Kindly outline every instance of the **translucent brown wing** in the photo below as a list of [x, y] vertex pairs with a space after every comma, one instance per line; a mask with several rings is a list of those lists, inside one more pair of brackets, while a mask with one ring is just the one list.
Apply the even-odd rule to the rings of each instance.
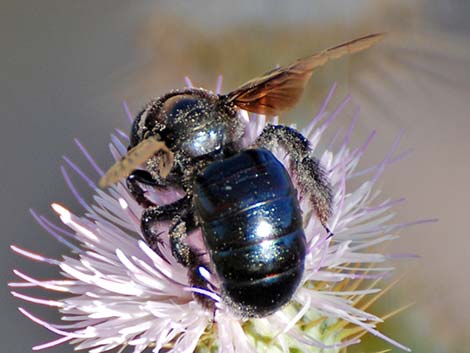
[[133, 148], [129, 150], [127, 154], [113, 165], [100, 180], [99, 185], [102, 188], [109, 186], [125, 178], [133, 171], [155, 154], [160, 151], [164, 151], [164, 155], [160, 161], [160, 173], [162, 177], [166, 177], [169, 173], [173, 164], [173, 154], [167, 147], [164, 142], [160, 141], [154, 137], [150, 137], [141, 142]]
[[260, 77], [254, 79], [247, 82], [237, 89], [227, 94], [226, 98], [240, 108], [251, 112], [268, 115], [275, 115], [282, 111], [293, 107], [299, 99], [307, 82], [310, 78], [314, 69], [325, 64], [330, 60], [335, 59], [347, 54], [352, 54], [367, 49], [383, 38], [384, 34], [379, 33], [368, 35], [339, 45], [325, 50], [319, 53], [300, 59], [294, 64], [272, 70]]

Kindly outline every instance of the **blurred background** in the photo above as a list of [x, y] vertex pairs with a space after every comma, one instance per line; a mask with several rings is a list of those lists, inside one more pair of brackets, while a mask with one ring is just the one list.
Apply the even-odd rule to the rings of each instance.
[[[379, 133], [364, 158], [364, 165], [381, 161], [401, 129], [405, 131], [400, 150], [414, 149], [409, 157], [389, 167], [380, 183], [384, 198], [406, 197], [407, 203], [397, 207], [397, 220], [403, 222], [436, 217], [439, 223], [416, 226], [403, 230], [400, 239], [387, 247], [387, 251], [419, 254], [422, 259], [402, 262], [397, 272], [408, 275], [377, 307], [377, 312], [386, 312], [402, 304], [417, 302], [412, 308], [387, 322], [381, 329], [417, 352], [461, 353], [470, 352], [470, 272], [467, 260], [470, 255], [470, 239], [467, 221], [470, 171], [470, 2], [463, 0], [438, 1], [362, 0], [245, 1], [225, 2], [207, 0], [195, 2], [102, 0], [62, 1], [55, 0], [25, 1], [3, 0], [0, 7], [0, 41], [2, 48], [0, 61], [2, 136], [0, 141], [4, 164], [1, 185], [3, 242], [0, 267], [2, 314], [0, 320], [1, 347], [4, 352], [29, 352], [32, 346], [50, 339], [54, 336], [28, 321], [15, 309], [20, 303], [9, 295], [6, 283], [13, 279], [11, 269], [16, 268], [45, 277], [52, 276], [47, 269], [28, 262], [11, 253], [8, 245], [13, 243], [57, 258], [65, 249], [41, 229], [29, 214], [29, 208], [53, 217], [49, 205], [53, 200], [65, 204], [78, 213], [84, 213], [68, 190], [60, 172], [61, 155], [70, 156], [82, 166], [88, 165], [72, 141], [77, 136], [104, 169], [112, 163], [107, 147], [109, 135], [115, 128], [130, 129], [121, 102], [126, 100], [134, 114], [151, 98], [184, 85], [183, 76], [190, 76], [195, 86], [214, 88], [219, 74], [224, 76], [223, 91], [227, 91], [279, 64], [287, 64], [300, 57], [356, 37], [374, 32], [387, 32], [387, 40], [369, 51], [330, 63], [315, 73], [298, 107], [282, 116], [280, 121], [304, 125], [317, 110], [334, 82], [339, 84], [330, 110], [348, 94], [352, 95], [351, 116], [355, 105], [361, 106], [361, 116], [352, 138], [356, 147], [373, 128]], [[364, 352], [389, 348], [385, 343], [367, 339], [368, 343], [353, 351]], [[35, 307], [33, 313], [56, 322], [58, 317], [54, 312]], [[49, 350], [53, 352], [69, 352], [73, 347], [66, 345]], [[351, 121], [346, 112], [346, 120], [340, 118], [339, 125]]]

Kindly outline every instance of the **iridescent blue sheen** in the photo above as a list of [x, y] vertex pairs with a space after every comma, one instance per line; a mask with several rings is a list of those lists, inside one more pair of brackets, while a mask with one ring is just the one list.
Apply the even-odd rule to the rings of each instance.
[[282, 164], [266, 149], [252, 149], [241, 152], [230, 158], [214, 162], [207, 166], [196, 180], [194, 187], [194, 202], [206, 245], [209, 251], [213, 265], [221, 283], [224, 299], [233, 309], [246, 316], [265, 316], [276, 311], [291, 299], [300, 282], [303, 273], [306, 248], [306, 241], [302, 226], [302, 219], [296, 191], [288, 173]]

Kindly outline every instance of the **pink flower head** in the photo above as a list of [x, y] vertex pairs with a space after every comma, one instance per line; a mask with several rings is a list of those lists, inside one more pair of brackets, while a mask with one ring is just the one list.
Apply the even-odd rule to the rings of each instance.
[[[394, 215], [390, 210], [401, 200], [379, 199], [380, 192], [375, 189], [376, 183], [386, 166], [403, 157], [396, 154], [399, 138], [383, 161], [366, 169], [358, 170], [358, 163], [374, 135], [373, 131], [361, 146], [350, 147], [350, 137], [357, 118], [357, 112], [344, 136], [337, 135], [330, 141], [320, 141], [333, 120], [337, 118], [349, 102], [349, 97], [330, 114], [326, 109], [334, 87], [317, 115], [301, 132], [310, 142], [328, 175], [334, 192], [333, 213], [329, 223], [334, 236], [330, 239], [315, 216], [308, 200], [299, 194], [308, 249], [302, 283], [289, 304], [268, 317], [247, 319], [238, 317], [224, 303], [218, 290], [217, 278], [201, 268], [201, 275], [209, 282], [208, 290], [195, 289], [188, 281], [187, 270], [173, 258], [167, 239], [161, 247], [161, 254], [152, 251], [140, 235], [140, 218], [143, 210], [132, 197], [122, 181], [105, 191], [99, 189], [93, 181], [104, 174], [78, 140], [78, 146], [98, 174], [93, 178], [87, 177], [71, 160], [65, 159], [68, 166], [93, 188], [95, 195], [92, 202], [84, 201], [70, 180], [66, 167], [62, 169], [66, 181], [86, 212], [83, 216], [74, 215], [63, 206], [56, 203], [51, 205], [64, 225], [60, 226], [33, 212], [40, 225], [70, 249], [61, 259], [52, 259], [14, 245], [12, 249], [20, 255], [58, 268], [61, 278], [52, 280], [40, 280], [15, 270], [20, 281], [10, 283], [13, 295], [25, 301], [57, 308], [61, 315], [63, 324], [54, 324], [43, 321], [25, 309], [19, 308], [24, 315], [57, 335], [58, 339], [32, 347], [37, 351], [65, 342], [73, 343], [76, 349], [84, 349], [96, 353], [129, 346], [137, 353], [149, 348], [154, 352], [184, 353], [197, 352], [244, 353], [253, 352], [290, 352], [294, 349], [307, 352], [337, 352], [343, 347], [357, 342], [364, 333], [369, 332], [404, 350], [408, 348], [379, 332], [376, 327], [383, 319], [365, 311], [381, 290], [374, 285], [360, 288], [361, 280], [380, 279], [389, 274], [392, 268], [379, 265], [389, 259], [385, 254], [370, 252], [371, 246], [397, 238], [396, 231], [404, 226], [390, 223]], [[244, 120], [246, 127], [243, 143], [246, 147], [250, 146], [265, 126], [266, 117], [240, 111], [239, 118]], [[116, 160], [126, 154], [127, 136], [119, 132], [111, 137], [110, 150]], [[165, 204], [182, 196], [178, 190], [159, 191], [148, 188], [148, 195], [158, 204]], [[29, 296], [19, 292], [31, 287], [64, 293], [62, 299], [52, 300]], [[209, 311], [194, 300], [195, 291], [215, 302], [215, 312]], [[277, 158], [288, 167], [284, 150], [273, 151]], [[193, 243], [203, 248], [199, 232], [190, 235]], [[163, 233], [168, 232], [168, 224], [159, 224]], [[349, 187], [351, 180], [355, 180], [356, 188]]]

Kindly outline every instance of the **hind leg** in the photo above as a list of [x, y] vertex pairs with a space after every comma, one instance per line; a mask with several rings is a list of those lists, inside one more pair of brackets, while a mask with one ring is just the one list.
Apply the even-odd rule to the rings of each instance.
[[327, 225], [327, 222], [332, 212], [332, 194], [331, 187], [324, 170], [317, 159], [313, 156], [309, 141], [304, 136], [294, 129], [286, 126], [268, 124], [255, 142], [257, 146], [272, 150], [278, 146], [284, 148], [288, 154], [290, 158], [291, 167], [295, 174], [302, 193], [308, 196], [321, 223], [331, 237], [332, 234]]

